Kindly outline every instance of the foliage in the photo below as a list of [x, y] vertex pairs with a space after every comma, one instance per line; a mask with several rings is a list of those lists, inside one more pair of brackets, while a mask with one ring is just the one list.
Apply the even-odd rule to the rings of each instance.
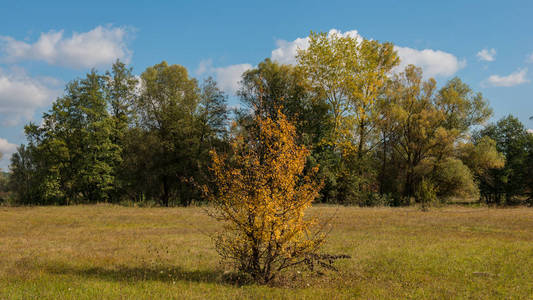
[[314, 178], [318, 170], [316, 167], [304, 173], [305, 165], [309, 152], [304, 146], [299, 146], [295, 143], [296, 135], [295, 127], [287, 121], [283, 113], [278, 112], [276, 121], [266, 117], [256, 117], [257, 130], [250, 139], [237, 138], [232, 145], [234, 156], [231, 160], [214, 152], [212, 170], [215, 179], [216, 189], [209, 192], [209, 197], [215, 208], [211, 213], [217, 219], [224, 222], [224, 228], [216, 238], [216, 248], [223, 259], [231, 262], [239, 271], [249, 274], [259, 283], [267, 283], [276, 277], [280, 271], [305, 262], [315, 256], [325, 237], [319, 233], [310, 233], [317, 220], [304, 219], [304, 213], [318, 195], [321, 185]]
[[473, 175], [470, 169], [459, 159], [448, 157], [436, 165], [432, 180], [434, 182], [436, 189], [436, 194], [440, 199], [444, 200], [451, 197], [455, 197], [465, 199], [479, 199], [479, 191]]
[[314, 99], [327, 104], [332, 118], [333, 128], [318, 142], [319, 146], [324, 145], [329, 146], [335, 155], [339, 156], [338, 163], [332, 168], [334, 180], [327, 181], [327, 190], [334, 189], [335, 202], [359, 203], [375, 190], [374, 179], [375, 173], [372, 169], [369, 152], [376, 145], [375, 130], [375, 123], [379, 115], [377, 103], [387, 80], [387, 75], [399, 62], [397, 55], [391, 43], [381, 43], [371, 40], [359, 40], [354, 37], [335, 34], [317, 33], [311, 33], [309, 37], [309, 47], [298, 52], [298, 65], [309, 79]]
[[[476, 133], [477, 144], [481, 145], [489, 139], [494, 140], [496, 149], [505, 156], [505, 164], [502, 169], [501, 163], [498, 164], [497, 168], [492, 166], [480, 178], [480, 186], [481, 192], [486, 202], [490, 203], [505, 204], [509, 204], [523, 196], [531, 197], [531, 182], [530, 171], [533, 164], [532, 158], [533, 148], [533, 135], [529, 134], [522, 123], [516, 118], [511, 116], [507, 116], [498, 121], [496, 124], [492, 124]], [[499, 160], [503, 161], [503, 157]]]
[[[11, 192], [9, 184], [9, 178], [10, 174], [6, 172], [2, 172], [0, 169], [0, 205], [9, 203], [11, 199]], [[0, 159], [1, 157], [3, 155], [0, 155]]]
[[163, 62], [149, 67], [137, 77], [131, 68], [119, 61], [102, 75], [94, 71], [68, 84], [64, 95], [56, 100], [49, 112], [43, 115], [42, 125], [30, 124], [26, 126], [27, 145], [13, 156], [10, 185], [16, 202], [26, 204], [62, 204], [107, 202], [157, 203], [162, 206], [188, 205], [206, 200], [197, 186], [214, 185], [210, 180], [211, 149], [233, 160], [230, 144], [238, 137], [248, 141], [256, 138], [260, 127], [256, 120], [268, 118], [276, 123], [279, 112], [294, 126], [296, 143], [304, 145], [309, 152], [304, 168], [307, 172], [320, 166], [317, 177], [324, 184], [316, 201], [361, 206], [386, 205], [407, 205], [420, 200], [417, 196], [422, 180], [430, 182], [441, 202], [451, 197], [481, 197], [488, 202], [509, 203], [533, 197], [532, 139], [517, 119], [483, 127], [492, 114], [486, 99], [458, 78], [453, 78], [439, 87], [433, 78], [425, 78], [420, 68], [409, 66], [403, 70], [398, 69], [399, 59], [392, 44], [345, 35], [311, 32], [308, 47], [297, 52], [297, 65], [283, 65], [268, 59], [242, 74], [238, 95], [243, 106], [229, 114], [228, 97], [211, 77], [199, 84], [184, 67]]
[[458, 160], [457, 149], [460, 141], [468, 140], [468, 133], [471, 128], [485, 121], [491, 115], [486, 102], [480, 94], [473, 94], [469, 88], [456, 77], [437, 92], [435, 79], [423, 80], [421, 69], [409, 65], [404, 72], [396, 75], [389, 83], [386, 96], [383, 100], [382, 109], [385, 113], [378, 124], [383, 136], [381, 147], [382, 155], [381, 184], [388, 180], [397, 183], [384, 185], [382, 192], [390, 192], [404, 199], [417, 198], [415, 191], [422, 180], [431, 180], [439, 197], [448, 197], [453, 195], [474, 196], [478, 193], [471, 172]]
[[422, 178], [416, 189], [415, 194], [415, 196], [421, 204], [422, 210], [426, 210], [428, 205], [437, 201], [437, 194], [436, 189], [434, 185], [431, 181], [424, 178]]
[[93, 70], [84, 78], [74, 80], [68, 84], [64, 95], [55, 101], [51, 110], [43, 115], [42, 125], [30, 124], [25, 127], [29, 145], [20, 147], [12, 158], [11, 170], [13, 174], [10, 185], [13, 190], [16, 202], [23, 204], [64, 204], [106, 202], [118, 203], [125, 200], [142, 202], [156, 200], [162, 205], [168, 206], [172, 202], [185, 205], [201, 198], [191, 182], [191, 177], [200, 182], [205, 181], [210, 148], [224, 149], [225, 145], [227, 118], [226, 97], [211, 78], [199, 89], [195, 79], [189, 78], [185, 68], [177, 65], [169, 66], [165, 62], [148, 68], [138, 80], [126, 65], [118, 61], [103, 76]]
[[29, 124], [24, 128], [30, 144], [26, 148], [21, 147], [18, 152], [13, 158], [11, 168], [14, 174], [13, 180], [18, 202], [23, 203], [31, 202], [40, 204], [55, 203], [65, 204], [87, 202], [110, 201], [115, 187], [114, 167], [121, 162], [120, 147], [112, 140], [112, 126], [113, 122], [107, 110], [103, 77], [92, 70], [85, 78], [72, 81], [67, 86], [64, 96], [57, 99], [51, 110], [43, 115], [43, 121], [41, 125]]

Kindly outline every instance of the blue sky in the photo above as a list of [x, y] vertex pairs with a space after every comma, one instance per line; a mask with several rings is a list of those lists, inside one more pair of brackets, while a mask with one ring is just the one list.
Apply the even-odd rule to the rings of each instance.
[[0, 162], [0, 167], [6, 170], [10, 153], [15, 150], [15, 145], [25, 142], [23, 126], [30, 121], [39, 122], [42, 114], [62, 91], [65, 83], [74, 78], [83, 75], [93, 67], [104, 71], [116, 57], [129, 62], [136, 73], [140, 73], [147, 67], [165, 60], [170, 63], [185, 65], [193, 77], [215, 76], [223, 88], [231, 94], [235, 89], [240, 73], [268, 57], [287, 63], [292, 63], [295, 47], [305, 47], [305, 38], [311, 30], [328, 32], [334, 29], [339, 33], [394, 43], [404, 63], [413, 63], [421, 66], [427, 75], [434, 76], [440, 84], [457, 75], [475, 90], [483, 93], [494, 109], [494, 121], [508, 114], [516, 115], [528, 128], [533, 128], [533, 122], [528, 119], [533, 113], [533, 1], [311, 1], [27, 1], [0, 1], [0, 150], [5, 156]]

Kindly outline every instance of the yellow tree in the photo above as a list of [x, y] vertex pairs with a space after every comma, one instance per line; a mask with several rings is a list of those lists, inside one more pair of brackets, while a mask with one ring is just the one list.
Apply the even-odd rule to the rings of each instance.
[[304, 172], [309, 150], [295, 143], [296, 133], [295, 128], [282, 113], [278, 111], [278, 117], [275, 121], [267, 117], [257, 117], [255, 131], [247, 138], [237, 138], [233, 144], [234, 155], [231, 159], [212, 152], [213, 161], [212, 168], [215, 188], [206, 191], [214, 207], [209, 213], [224, 223], [223, 228], [215, 237], [216, 249], [225, 261], [232, 263], [239, 271], [249, 274], [257, 283], [266, 283], [272, 280], [280, 271], [289, 267], [308, 262], [319, 257], [316, 253], [323, 242], [325, 235], [316, 230], [317, 220], [304, 218], [304, 213], [318, 195], [322, 184], [315, 179], [318, 167]]
[[304, 50], [300, 50], [297, 57], [299, 65], [308, 77], [318, 97], [324, 98], [329, 105], [334, 117], [334, 130], [332, 139], [335, 147], [339, 147], [346, 151], [356, 151], [359, 159], [367, 152], [369, 140], [377, 114], [377, 99], [382, 94], [389, 72], [399, 63], [399, 59], [391, 43], [383, 43], [335, 33], [311, 33], [309, 37], [309, 47]]
[[297, 57], [299, 66], [307, 77], [316, 97], [320, 100], [327, 103], [332, 114], [333, 124], [333, 129], [328, 136], [321, 141], [321, 145], [328, 145], [340, 159], [337, 165], [335, 184], [336, 196], [340, 201], [353, 202], [366, 201], [370, 193], [375, 190], [374, 178], [376, 173], [372, 166], [370, 152], [378, 144], [378, 130], [377, 125], [380, 115], [378, 100], [384, 93], [386, 83], [391, 70], [399, 63], [399, 59], [391, 43], [382, 43], [357, 37], [330, 32], [331, 33], [311, 33], [309, 37], [309, 48], [299, 51]]
[[436, 149], [452, 146], [454, 140], [446, 129], [440, 126], [444, 118], [443, 113], [435, 108], [433, 101], [436, 83], [432, 78], [427, 81], [423, 81], [421, 69], [409, 64], [403, 73], [397, 74], [391, 82], [388, 96], [390, 100], [387, 107], [389, 111], [388, 116], [394, 136], [394, 142], [392, 146], [401, 162], [404, 175], [403, 195], [408, 198], [415, 195], [415, 186], [421, 179], [419, 168], [423, 163], [433, 159]]

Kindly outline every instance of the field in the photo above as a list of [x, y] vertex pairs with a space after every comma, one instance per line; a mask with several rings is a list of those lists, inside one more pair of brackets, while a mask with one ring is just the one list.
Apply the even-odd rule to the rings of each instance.
[[236, 285], [229, 281], [208, 236], [218, 225], [206, 216], [202, 208], [134, 208], [104, 205], [63, 207], [0, 207], [0, 299], [152, 299], [156, 298], [195, 299], [265, 299], [339, 299], [354, 298], [373, 299], [390, 298], [405, 299], [494, 298], [533, 299], [533, 208], [470, 208], [457, 206], [432, 209], [426, 213], [414, 208], [361, 208], [324, 206], [312, 208], [311, 213], [326, 216], [335, 215], [325, 253], [348, 254], [351, 258], [336, 263], [340, 271], [314, 277], [305, 272], [290, 272], [272, 286]]

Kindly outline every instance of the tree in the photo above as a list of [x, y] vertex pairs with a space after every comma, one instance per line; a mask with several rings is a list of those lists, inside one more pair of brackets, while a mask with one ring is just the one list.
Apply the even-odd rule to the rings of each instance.
[[496, 124], [492, 124], [476, 133], [475, 138], [480, 144], [486, 136], [495, 141], [497, 151], [503, 154], [505, 158], [505, 166], [502, 168], [492, 168], [489, 175], [481, 183], [481, 191], [488, 203], [508, 204], [520, 197], [527, 195], [530, 190], [528, 183], [530, 179], [529, 175], [531, 162], [530, 158], [533, 151], [533, 135], [529, 134], [522, 123], [516, 118], [512, 116], [507, 116], [498, 121]]
[[43, 115], [43, 123], [39, 126], [31, 123], [24, 128], [29, 142], [27, 149], [20, 149], [12, 167], [13, 172], [28, 170], [27, 166], [33, 166], [33, 177], [37, 178], [36, 186], [31, 189], [38, 192], [41, 199], [37, 203], [53, 203], [64, 204], [88, 202], [110, 201], [115, 181], [114, 168], [120, 161], [120, 148], [112, 141], [112, 120], [108, 114], [104, 85], [104, 78], [92, 70], [85, 78], [74, 80], [67, 85], [64, 96], [57, 99], [54, 103], [51, 110]]
[[237, 112], [237, 120], [238, 128], [243, 132], [250, 130], [256, 116], [268, 117], [276, 121], [278, 111], [282, 112], [286, 117], [296, 128], [298, 138], [311, 152], [308, 162], [308, 168], [320, 164], [319, 177], [326, 180], [321, 199], [326, 202], [335, 197], [335, 171], [338, 155], [334, 154], [331, 146], [323, 142], [330, 137], [333, 127], [333, 120], [329, 112], [329, 106], [323, 99], [317, 98], [312, 95], [309, 82], [302, 68], [289, 65], [282, 65], [269, 59], [266, 59], [255, 68], [247, 71], [242, 76], [241, 87], [238, 93], [246, 109], [242, 109]]
[[251, 110], [252, 114], [276, 119], [279, 110], [290, 120], [298, 126], [297, 120], [304, 117], [304, 110], [308, 104], [309, 96], [307, 82], [301, 70], [290, 65], [281, 65], [267, 58], [258, 64], [257, 68], [246, 71], [242, 76], [241, 87], [238, 93], [243, 103]]
[[337, 34], [313, 33], [309, 36], [309, 47], [298, 52], [298, 63], [309, 78], [317, 96], [326, 100], [333, 114], [334, 124], [334, 143], [346, 143], [345, 147], [351, 148], [353, 143], [359, 159], [366, 154], [373, 119], [376, 115], [376, 102], [381, 93], [386, 81], [388, 74], [399, 62], [397, 55], [391, 43], [381, 43], [374, 41], [347, 36], [343, 36]]
[[318, 194], [321, 186], [314, 178], [318, 171], [316, 167], [304, 173], [304, 169], [309, 152], [304, 146], [299, 146], [295, 143], [296, 135], [295, 127], [287, 121], [283, 113], [277, 112], [277, 121], [267, 117], [256, 116], [257, 131], [249, 139], [237, 138], [232, 145], [234, 155], [231, 159], [213, 152], [213, 160], [212, 171], [216, 185], [214, 189], [205, 189], [214, 208], [210, 215], [224, 222], [223, 229], [216, 238], [216, 248], [223, 259], [232, 263], [239, 271], [249, 274], [256, 282], [267, 283], [276, 277], [281, 270], [304, 263], [315, 254], [324, 241], [324, 236], [318, 233], [309, 236], [316, 220], [304, 219], [304, 214]]
[[432, 150], [436, 148], [437, 144], [445, 141], [447, 137], [446, 131], [438, 125], [442, 120], [443, 116], [435, 108], [432, 104], [432, 99], [436, 83], [432, 78], [426, 82], [422, 81], [422, 70], [413, 66], [408, 66], [405, 71], [396, 76], [389, 89], [390, 109], [389, 121], [394, 135], [392, 146], [399, 164], [399, 177], [403, 179], [403, 183], [398, 188], [406, 199], [415, 196], [416, 185], [423, 178], [416, 168], [424, 161], [432, 157]]
[[111, 140], [117, 147], [117, 154], [121, 157], [120, 161], [116, 161], [117, 164], [111, 166], [113, 170], [114, 183], [113, 200], [117, 202], [131, 185], [129, 181], [130, 174], [128, 168], [124, 163], [130, 153], [125, 152], [127, 143], [126, 138], [131, 126], [136, 119], [135, 103], [137, 95], [137, 86], [139, 82], [137, 78], [133, 75], [133, 70], [118, 60], [113, 65], [111, 71], [106, 71], [104, 78], [104, 85], [105, 95], [111, 120]]
[[10, 163], [11, 174], [9, 182], [9, 188], [14, 194], [15, 201], [20, 204], [37, 204], [44, 199], [39, 199], [39, 194], [38, 190], [39, 184], [36, 178], [36, 171], [30, 150], [30, 149], [23, 145], [21, 145], [11, 157], [11, 165]]
[[224, 138], [227, 132], [228, 120], [227, 96], [217, 85], [216, 81], [212, 77], [208, 77], [203, 83], [201, 87], [200, 101], [197, 115], [201, 125], [201, 141], [208, 141], [211, 146], [214, 139]]
[[466, 143], [460, 146], [459, 151], [459, 155], [464, 164], [467, 165], [472, 172], [477, 184], [479, 187], [482, 198], [486, 200], [492, 196], [486, 193], [489, 190], [493, 190], [496, 188], [497, 180], [491, 175], [494, 170], [502, 169], [505, 165], [505, 156], [497, 150], [496, 141], [487, 136], [483, 136], [473, 141], [473, 143]]
[[468, 140], [468, 133], [473, 126], [479, 125], [489, 117], [491, 112], [481, 94], [474, 94], [469, 87], [456, 78], [448, 82], [443, 88], [436, 92], [436, 83], [434, 79], [423, 81], [422, 70], [411, 65], [406, 68], [404, 72], [396, 75], [389, 83], [388, 94], [382, 103], [384, 107], [380, 127], [383, 133], [383, 151], [387, 151], [386, 146], [393, 151], [389, 154], [383, 153], [383, 165], [388, 158], [394, 168], [382, 168], [382, 186], [388, 179], [399, 183], [386, 186], [395, 193], [401, 194], [405, 201], [416, 195], [417, 187], [424, 179], [432, 182], [425, 182], [426, 187], [433, 185], [436, 195], [442, 198], [453, 196], [474, 197], [478, 194], [472, 172], [463, 163], [457, 153], [457, 145]]
[[376, 122], [379, 114], [377, 102], [383, 91], [389, 72], [400, 62], [391, 43], [382, 43], [338, 34], [312, 33], [309, 37], [309, 47], [298, 52], [298, 64], [309, 79], [315, 98], [328, 104], [333, 120], [333, 128], [327, 137], [323, 139], [320, 143], [330, 145], [338, 156], [335, 173], [336, 191], [336, 197], [338, 201], [347, 202], [361, 202], [375, 191], [375, 174], [370, 155], [371, 151], [377, 143]]
[[188, 205], [196, 195], [194, 186], [189, 182], [190, 177], [195, 177], [199, 170], [198, 162], [199, 128], [196, 119], [200, 97], [197, 81], [189, 76], [185, 67], [177, 65], [168, 65], [165, 61], [146, 69], [141, 76], [143, 89], [136, 104], [140, 117], [140, 125], [144, 133], [141, 135], [150, 136], [148, 140], [152, 143], [147, 157], [141, 157], [144, 162], [146, 169], [138, 169], [142, 178], [152, 183], [152, 185], [146, 194], [159, 198], [160, 205], [169, 206], [171, 200], [176, 199], [183, 205]]

